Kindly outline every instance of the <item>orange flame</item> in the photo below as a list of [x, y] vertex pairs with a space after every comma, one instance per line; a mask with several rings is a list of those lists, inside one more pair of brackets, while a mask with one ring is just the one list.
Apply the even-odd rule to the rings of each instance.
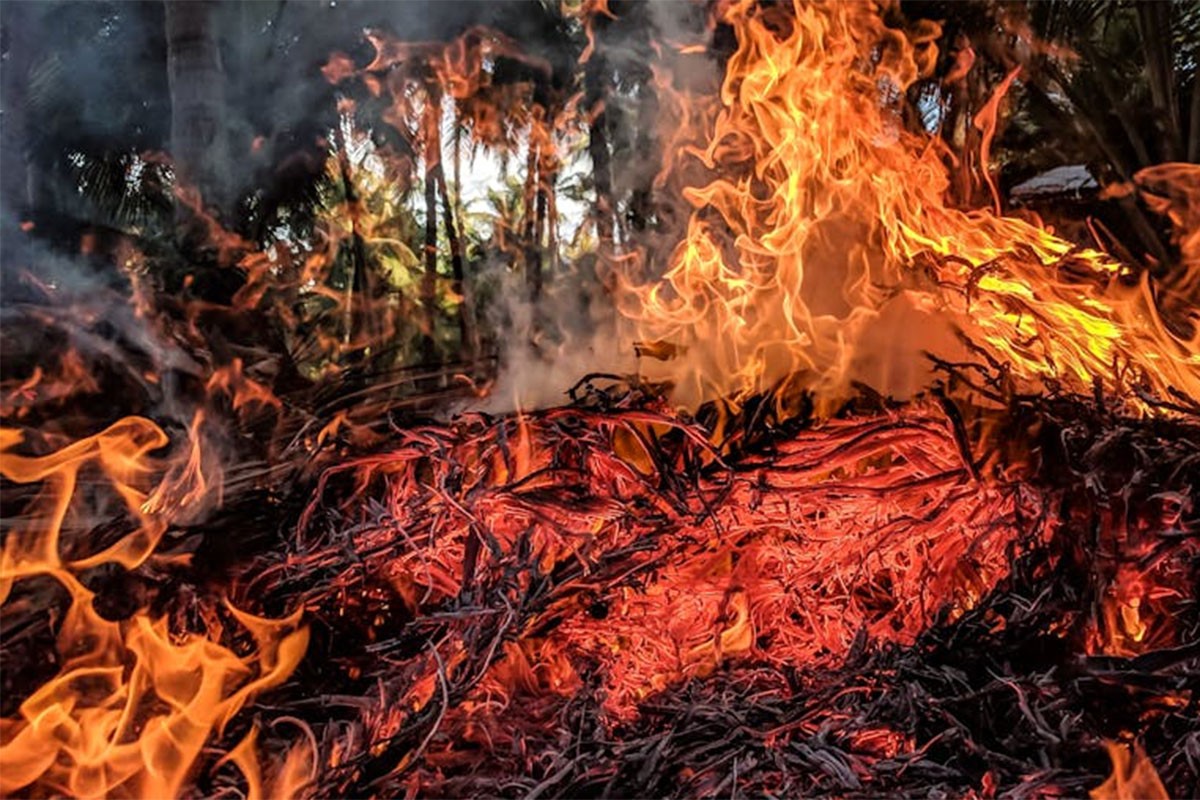
[[92, 607], [92, 594], [67, 575], [58, 576], [74, 597], [60, 637], [59, 651], [68, 653], [91, 640], [95, 648], [66, 660], [60, 673], [21, 704], [19, 720], [3, 720], [4, 745], [0, 750], [0, 790], [6, 795], [35, 783], [78, 797], [110, 796], [177, 797], [210, 734], [222, 728], [255, 695], [282, 682], [300, 661], [307, 644], [307, 630], [297, 628], [299, 613], [280, 621], [263, 619], [230, 609], [258, 643], [257, 653], [245, 658], [202, 636], [171, 637], [165, 619], [153, 620], [141, 613], [125, 623], [105, 622]]
[[[950, 422], [930, 404], [919, 404], [888, 418], [840, 419], [780, 442], [767, 461], [741, 461], [737, 471], [701, 482], [692, 515], [646, 488], [664, 481], [661, 441], [680, 434], [692, 436], [707, 450], [699, 431], [646, 412], [589, 418], [578, 441], [563, 437], [555, 419], [584, 426], [585, 413], [574, 408], [507, 418], [488, 436], [471, 420], [452, 438], [445, 430], [420, 428], [397, 433], [394, 449], [338, 465], [321, 482], [336, 473], [353, 475], [352, 509], [362, 497], [384, 498], [390, 513], [381, 527], [365, 526], [356, 547], [402, 535], [408, 546], [375, 558], [373, 567], [413, 612], [471, 591], [497, 569], [491, 558], [519, 552], [546, 575], [573, 563], [592, 569], [598, 554], [638, 545], [655, 568], [592, 606], [589, 598], [567, 597], [561, 604], [583, 603], [587, 612], [565, 614], [556, 606], [545, 612], [555, 625], [512, 648], [470, 699], [474, 723], [519, 695], [572, 694], [583, 663], [603, 689], [606, 720], [628, 719], [651, 694], [749, 659], [780, 666], [821, 664], [844, 657], [859, 635], [910, 645], [938, 613], [960, 614], [974, 605], [1010, 568], [1007, 548], [1021, 532], [1016, 520], [1038, 516], [1042, 501], [1019, 486], [971, 482]], [[436, 673], [427, 671], [405, 700], [423, 708], [438, 687]], [[564, 475], [588, 475], [588, 491], [561, 499]], [[631, 508], [655, 509], [650, 515], [631, 513]]]
[[[935, 148], [903, 129], [896, 101], [920, 72], [910, 40], [884, 24], [872, 3], [793, 3], [792, 13], [737, 1], [725, 11], [740, 44], [729, 61], [716, 119], [691, 131], [701, 145], [680, 151], [715, 173], [710, 182], [684, 191], [694, 208], [687, 231], [661, 279], [647, 281], [628, 270], [616, 294], [627, 323], [627, 346], [648, 340], [673, 346], [677, 358], [643, 363], [650, 378], [674, 381], [677, 398], [684, 406], [727, 396], [736, 402], [796, 375], [827, 411], [844, 398], [855, 379], [899, 395], [920, 387], [895, 374], [897, 365], [920, 362], [923, 349], [954, 359], [963, 334], [1032, 389], [1045, 383], [1089, 392], [1097, 380], [1126, 398], [1136, 386], [1166, 397], [1173, 388], [1194, 396], [1200, 391], [1200, 359], [1194, 307], [1180, 311], [1184, 325], [1165, 325], [1149, 284], [1099, 252], [1083, 250], [1023, 220], [948, 207], [944, 199], [948, 176]], [[1177, 282], [1175, 290], [1195, 293], [1195, 280]], [[992, 96], [994, 106], [1016, 73]], [[988, 131], [994, 122], [983, 116], [976, 122]]]
[[1113, 764], [1113, 772], [1105, 782], [1088, 793], [1093, 800], [1168, 800], [1169, 796], [1153, 765], [1141, 747], [1136, 745], [1131, 749], [1114, 742], [1106, 742], [1105, 745]]
[[0, 383], [0, 416], [6, 419], [24, 419], [31, 409], [41, 406], [52, 407], [78, 395], [99, 393], [100, 388], [96, 380], [90, 373], [78, 351], [69, 348], [59, 356], [59, 367], [57, 371], [48, 371], [41, 366], [35, 366], [28, 378], [7, 380]]
[[283, 403], [266, 386], [245, 375], [242, 358], [234, 358], [231, 363], [214, 371], [207, 383], [207, 389], [210, 394], [220, 391], [230, 396], [233, 409], [237, 411], [256, 405], [263, 408], [270, 407], [279, 410]]
[[[173, 633], [166, 620], [142, 611], [123, 621], [108, 621], [97, 612], [94, 593], [81, 583], [80, 571], [111, 562], [131, 571], [150, 558], [172, 519], [215, 495], [206, 481], [198, 436], [204, 415], [195, 415], [190, 448], [174, 462], [161, 463], [152, 455], [169, 441], [157, 424], [140, 417], [125, 418], [105, 430], [41, 457], [14, 454], [24, 437], [16, 429], [0, 428], [0, 475], [16, 483], [43, 485], [25, 512], [28, 526], [8, 532], [0, 560], [0, 599], [6, 599], [18, 580], [44, 574], [57, 580], [71, 597], [58, 634], [59, 673], [21, 703], [18, 717], [0, 721], [0, 794], [8, 795], [33, 785], [74, 796], [177, 797], [207, 740], [259, 692], [280, 684], [295, 669], [307, 645], [308, 631], [299, 625], [300, 611], [280, 621], [265, 619], [228, 607], [231, 614], [252, 638], [256, 648], [245, 657], [218, 643], [220, 629], [200, 633]], [[99, 552], [70, 561], [63, 558], [64, 537], [97, 490], [80, 478], [98, 468], [136, 523], [134, 530]], [[157, 487], [147, 490], [155, 472], [163, 473]]]

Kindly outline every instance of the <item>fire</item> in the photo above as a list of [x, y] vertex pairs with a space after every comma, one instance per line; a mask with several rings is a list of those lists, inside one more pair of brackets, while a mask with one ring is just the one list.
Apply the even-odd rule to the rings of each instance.
[[[678, 682], [709, 675], [723, 663], [745, 657], [781, 666], [827, 663], [841, 659], [864, 628], [873, 639], [910, 644], [938, 612], [969, 607], [1007, 571], [1003, 553], [1017, 533], [1017, 517], [1036, 512], [1036, 501], [1017, 487], [973, 487], [962, 482], [963, 468], [945, 421], [919, 412], [891, 420], [843, 420], [784, 443], [773, 459], [741, 465], [708, 519], [670, 534], [686, 543], [637, 590], [621, 590], [602, 616], [579, 614], [560, 625], [551, 638], [582, 662], [601, 664], [608, 696], [607, 709], [619, 717], [630, 714], [639, 701]], [[933, 507], [941, 510], [917, 530], [911, 521], [926, 516]]]
[[56, 406], [73, 396], [99, 393], [100, 388], [77, 351], [70, 349], [59, 355], [59, 368], [49, 373], [40, 366], [35, 366], [30, 376], [24, 379], [7, 380], [0, 384], [0, 416], [6, 419], [19, 420], [27, 416], [31, 408]]
[[82, 568], [114, 560], [127, 569], [136, 568], [149, 556], [165, 531], [167, 520], [146, 510], [154, 495], [141, 488], [152, 469], [150, 454], [166, 445], [168, 440], [161, 428], [145, 418], [129, 417], [116, 423], [101, 433], [83, 439], [46, 456], [36, 457], [17, 455], [12, 452], [23, 440], [22, 434], [14, 429], [0, 429], [0, 475], [20, 483], [43, 483], [42, 493], [34, 500], [33, 525], [23, 530], [13, 531], [6, 539], [0, 563], [0, 599], [7, 597], [15, 580], [33, 575], [61, 573], [67, 566], [61, 558], [60, 540], [81, 471], [86, 466], [98, 466], [138, 524], [133, 532], [105, 551], [81, 559], [77, 567]]
[[[576, 684], [574, 664], [593, 664], [592, 677], [603, 682], [610, 721], [629, 719], [648, 696], [746, 658], [783, 667], [835, 663], [864, 631], [874, 639], [909, 644], [940, 614], [966, 611], [1008, 571], [1006, 549], [1022, 531], [1019, 520], [1038, 518], [1041, 500], [1019, 484], [978, 485], [971, 481], [948, 419], [933, 407], [919, 406], [898, 415], [836, 421], [782, 443], [769, 458], [746, 460], [701, 482], [693, 497], [654, 489], [698, 453], [671, 455], [647, 444], [687, 433], [688, 450], [707, 451], [701, 431], [651, 413], [593, 416], [569, 409], [513, 418], [487, 431], [480, 420], [463, 420], [455, 434], [433, 429], [409, 431], [391, 451], [348, 463], [326, 475], [350, 474], [356, 497], [386, 497], [387, 513], [381, 516], [351, 499], [345, 511], [379, 519], [356, 528], [355, 549], [374, 554], [366, 568], [392, 587], [412, 614], [503, 584], [505, 571], [525, 559], [543, 576], [570, 568], [602, 570], [604, 554], [633, 549], [645, 575], [615, 587], [610, 597], [581, 614], [569, 595], [527, 623], [530, 630], [544, 624], [550, 633], [510, 649], [469, 702], [480, 710], [539, 685], [555, 693]], [[428, 676], [409, 693], [415, 708], [423, 708], [436, 688]], [[588, 432], [573, 441], [562, 441], [559, 425]], [[648, 519], [636, 508], [655, 509]]]
[[[884, 24], [874, 3], [795, 3], [789, 11], [746, 1], [727, 4], [724, 18], [737, 32], [738, 49], [729, 59], [717, 115], [692, 129], [693, 146], [681, 149], [680, 163], [693, 158], [708, 168], [711, 179], [684, 192], [694, 209], [686, 233], [660, 280], [646, 280], [630, 269], [623, 274], [617, 294], [630, 342], [666, 343], [680, 355], [665, 361], [644, 360], [647, 375], [675, 382], [677, 399], [685, 405], [726, 397], [737, 403], [789, 380], [790, 393], [779, 393], [782, 406], [801, 388], [813, 389], [826, 411], [836, 407], [856, 380], [897, 395], [911, 394], [927, 380], [900, 370], [920, 362], [923, 349], [955, 360], [965, 337], [1026, 387], [1059, 386], [1089, 393], [1097, 381], [1138, 408], [1133, 388], [1165, 398], [1175, 389], [1194, 397], [1200, 389], [1200, 331], [1196, 326], [1196, 264], [1173, 285], [1178, 301], [1157, 303], [1146, 275], [1137, 275], [1102, 253], [1077, 247], [1028, 222], [987, 212], [954, 209], [943, 199], [949, 182], [935, 146], [902, 129], [897, 100], [920, 73], [912, 41]], [[1004, 89], [1019, 76], [1012, 73], [985, 112], [994, 115]], [[1159, 311], [1160, 305], [1177, 314], [1171, 325]], [[995, 126], [985, 113], [976, 123]]]
[[251, 656], [240, 656], [203, 635], [172, 636], [165, 621], [140, 614], [125, 623], [106, 622], [94, 610], [91, 593], [67, 576], [58, 576], [74, 598], [58, 642], [61, 653], [80, 652], [66, 660], [58, 676], [41, 687], [20, 705], [20, 720], [5, 720], [2, 756], [3, 793], [9, 794], [34, 784], [77, 797], [121, 796], [136, 797], [177, 797], [211, 734], [220, 730], [255, 695], [282, 682], [298, 664], [307, 644], [307, 633], [298, 627], [298, 614], [282, 621], [266, 620], [230, 609], [255, 639], [257, 649]]
[[1135, 746], [1132, 749], [1114, 742], [1106, 742], [1106, 748], [1113, 764], [1113, 771], [1110, 777], [1102, 784], [1089, 792], [1089, 796], [1094, 800], [1168, 800], [1169, 796], [1153, 765], [1140, 746]]
[[[42, 575], [53, 579], [66, 591], [70, 603], [57, 631], [58, 673], [21, 702], [17, 718], [4, 719], [0, 728], [0, 793], [7, 795], [32, 787], [73, 796], [178, 797], [211, 734], [220, 731], [249, 700], [286, 680], [304, 655], [308, 634], [296, 613], [282, 620], [263, 619], [228, 606], [228, 612], [254, 643], [245, 656], [220, 643], [224, 631], [214, 615], [206, 631], [176, 631], [166, 618], [141, 610], [121, 622], [104, 618], [96, 608], [96, 594], [83, 583], [87, 570], [110, 562], [131, 571], [151, 559], [170, 522], [186, 518], [189, 507], [205, 503], [214, 493], [213, 474], [206, 475], [198, 437], [204, 416], [198, 412], [191, 427], [192, 441], [178, 456], [161, 459], [154, 455], [168, 444], [168, 437], [158, 425], [142, 417], [125, 418], [101, 432], [41, 456], [17, 454], [24, 435], [11, 428], [0, 429], [0, 475], [18, 484], [41, 485], [20, 519], [23, 527], [8, 532], [0, 562], [0, 598], [8, 599], [20, 582]], [[111, 513], [93, 479], [98, 471], [132, 521], [133, 529], [96, 553], [84, 548], [89, 516]]]
[[267, 387], [244, 374], [243, 360], [235, 357], [230, 364], [214, 371], [207, 384], [207, 389], [210, 396], [218, 392], [223, 392], [230, 397], [232, 406], [235, 411], [253, 407], [280, 409], [282, 403]]
[[[873, 648], [872, 659], [937, 647], [922, 637], [944, 623], [963, 637], [1040, 618], [1075, 651], [1080, 675], [1122, 659], [1131, 671], [1184, 638], [1171, 617], [1186, 598], [1165, 532], [1186, 531], [1185, 499], [1156, 494], [1166, 511], [1140, 528], [1094, 513], [1095, 554], [1086, 578], [1091, 615], [1045, 612], [1043, 591], [1008, 618], [987, 602], [1071, 525], [1067, 489], [1034, 486], [1033, 444], [1021, 440], [1012, 459], [975, 456], [971, 437], [1002, 414], [976, 409], [970, 435], [955, 401], [932, 402], [923, 350], [956, 362], [980, 355], [1012, 389], [1104, 393], [1143, 413], [1200, 391], [1200, 168], [1168, 163], [1135, 176], [1151, 207], [1174, 224], [1183, 267], [1156, 280], [1021, 219], [1005, 217], [987, 161], [998, 118], [1021, 73], [1013, 69], [975, 116], [991, 211], [953, 208], [938, 143], [905, 130], [899, 111], [903, 91], [934, 68], [940, 26], [927, 20], [902, 33], [884, 23], [882, 3], [713, 3], [738, 40], [717, 99], [673, 94], [665, 70], [654, 71], [675, 126], [659, 186], [706, 174], [683, 193], [691, 208], [684, 235], [665, 264], [643, 262], [627, 236], [599, 235], [597, 258], [645, 377], [672, 385], [674, 406], [641, 384], [595, 391], [569, 407], [400, 428], [390, 400], [358, 403], [387, 378], [391, 362], [367, 360], [406, 332], [434, 342], [436, 298], [467, 309], [458, 338], [469, 351], [479, 346], [460, 250], [456, 278], [436, 293], [439, 191], [451, 250], [459, 242], [440, 137], [450, 99], [478, 142], [500, 146], [519, 126], [529, 145], [519, 252], [535, 297], [542, 287], [541, 244], [557, 253], [552, 222], [565, 125], [583, 130], [579, 96], [550, 107], [488, 72], [501, 56], [545, 76], [554, 70], [497, 32], [472, 27], [453, 43], [407, 43], [372, 31], [376, 57], [365, 69], [336, 54], [321, 71], [333, 84], [361, 77], [425, 170], [427, 250], [420, 260], [390, 225], [413, 186], [390, 185], [368, 131], [353, 127], [354, 100], [340, 100], [340, 153], [325, 165], [344, 197], [325, 202], [312, 244], [263, 247], [223, 228], [189, 187], [175, 189], [206, 231], [220, 269], [237, 267], [245, 279], [226, 306], [193, 297], [194, 275], [182, 280], [175, 307], [140, 254], [121, 254], [140, 321], [197, 356], [183, 381], [203, 400], [177, 419], [177, 438], [146, 416], [129, 416], [75, 440], [36, 418], [105, 385], [73, 349], [0, 386], [0, 430], [0, 473], [20, 513], [7, 523], [0, 560], [0, 604], [56, 593], [54, 672], [0, 722], [0, 794], [180, 797], [202, 768], [238, 770], [245, 797], [288, 796], [339, 784], [386, 794], [404, 779], [415, 797], [429, 771], [452, 773], [484, 750], [509, 753], [524, 773], [553, 772], [535, 796], [577, 767], [550, 768], [559, 753], [635, 729], [672, 693], [729, 681], [799, 709], [816, 679]], [[253, 474], [258, 464], [222, 463], [213, 428], [225, 422], [248, 451], [259, 444], [255, 415], [275, 420], [261, 460], [301, 475], [285, 489], [312, 502], [244, 594], [183, 592], [110, 619], [100, 571], [130, 580], [190, 563], [173, 536], [222, 504], [226, 475]], [[309, 645], [306, 608], [335, 636], [343, 624], [361, 636], [360, 651], [314, 670], [318, 691], [343, 678], [352, 688], [332, 698], [358, 715], [343, 729], [325, 705], [320, 739], [304, 720], [283, 717], [305, 736], [269, 767], [259, 761], [261, 726], [245, 712], [296, 672]], [[962, 742], [982, 749], [984, 797], [996, 793], [994, 770], [1022, 768], [1019, 758], [990, 759], [962, 720], [932, 736], [861, 711], [848, 741], [854, 767], [828, 762], [856, 785], [878, 759], [897, 777], [927, 754]], [[271, 383], [272, 360], [205, 336], [239, 314], [276, 316], [305, 366], [294, 395]], [[1092, 798], [1166, 797], [1162, 782], [1142, 750], [1108, 745], [1114, 772]], [[875, 675], [828, 698], [827, 718], [766, 719], [761, 738], [771, 749], [807, 727], [825, 739], [829, 720], [855, 716], [837, 703], [860, 690], [886, 696], [891, 685]], [[965, 671], [939, 668], [960, 701], [990, 702], [1006, 676], [979, 688]], [[593, 16], [616, 17], [605, 0], [568, 4], [584, 21], [586, 63], [602, 43]], [[857, 383], [914, 401], [842, 407]], [[704, 404], [742, 411], [770, 396], [736, 434]], [[395, 274], [377, 286], [366, 246], [391, 254]], [[568, 730], [562, 710], [577, 700], [593, 729]], [[1020, 710], [1061, 746], [1014, 679]], [[341, 371], [352, 388], [330, 405], [325, 379]], [[168, 393], [165, 361], [141, 373]], [[1061, 709], [1049, 676], [1032, 694]], [[555, 751], [529, 752], [537, 736], [559, 736]], [[952, 81], [972, 70], [974, 54], [964, 47]], [[808, 425], [794, 420], [811, 393], [817, 408]], [[725, 792], [716, 770], [691, 786]], [[708, 53], [708, 45], [678, 44], [678, 55]], [[1015, 404], [1004, 430], [1024, 430]], [[190, 407], [170, 395], [154, 411]], [[278, 619], [249, 611], [296, 608]]]

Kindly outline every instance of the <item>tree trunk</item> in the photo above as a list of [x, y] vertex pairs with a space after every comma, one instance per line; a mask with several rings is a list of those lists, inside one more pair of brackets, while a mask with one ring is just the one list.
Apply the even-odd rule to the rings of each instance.
[[[364, 340], [376, 344], [380, 334], [372, 323], [374, 311], [373, 306], [374, 295], [363, 238], [360, 233], [361, 202], [350, 171], [349, 151], [340, 119], [335, 132], [339, 168], [350, 225], [349, 254], [350, 276], [347, 281], [343, 312], [343, 344], [360, 343]], [[362, 349], [354, 349], [347, 360], [352, 364], [362, 361]]]
[[473, 364], [478, 357], [481, 346], [476, 325], [473, 289], [466, 280], [463, 249], [454, 215], [454, 206], [448, 193], [443, 166], [439, 163], [436, 169], [437, 186], [443, 202], [444, 225], [450, 249], [453, 281], [452, 286], [453, 292], [461, 297], [459, 309], [459, 325], [463, 360]]
[[559, 165], [557, 164], [548, 172], [547, 183], [549, 190], [547, 196], [547, 222], [546, 250], [549, 260], [546, 273], [552, 278], [558, 271], [559, 266], [558, 255], [558, 217], [556, 199], [557, 178], [559, 173]]
[[425, 114], [423, 123], [424, 145], [424, 195], [426, 212], [424, 246], [425, 269], [421, 285], [421, 297], [423, 312], [421, 355], [423, 363], [432, 364], [436, 359], [435, 328], [436, 320], [437, 238], [437, 168], [441, 161], [440, 144], [440, 128], [441, 94], [431, 78], [427, 90]]
[[[36, 181], [34, 174], [35, 166], [29, 146], [26, 104], [30, 69], [36, 46], [36, 36], [33, 24], [35, 8], [23, 3], [10, 3], [4, 9], [4, 68], [0, 73], [3, 85], [3, 124], [0, 128], [0, 183], [3, 192], [4, 214], [26, 221], [33, 210], [33, 194]], [[23, 32], [24, 36], [14, 36], [17, 31]]]
[[[520, 243], [522, 250], [522, 265], [524, 269], [527, 288], [533, 284], [532, 274], [541, 268], [536, 262], [538, 258], [537, 246], [535, 240], [537, 199], [540, 195], [539, 172], [538, 139], [535, 135], [535, 130], [531, 127], [526, 165], [526, 177], [523, 200], [523, 215], [520, 233]], [[536, 118], [533, 125], [538, 125]]]
[[455, 122], [453, 144], [453, 176], [456, 193], [454, 200], [454, 207], [458, 206], [461, 199], [461, 166], [462, 146], [464, 129], [460, 111], [456, 104], [455, 111]]
[[646, 230], [655, 216], [654, 201], [654, 183], [662, 157], [656, 133], [661, 112], [652, 71], [647, 67], [639, 77], [641, 82], [636, 109], [636, 133], [634, 139], [635, 168], [633, 185], [629, 203], [629, 218], [632, 229], [639, 235]]
[[232, 200], [232, 187], [229, 151], [226, 136], [224, 73], [214, 20], [218, 4], [210, 0], [191, 0], [184, 2], [165, 1], [165, 23], [168, 49], [168, 74], [172, 106], [171, 147], [178, 184], [197, 188], [206, 206], [227, 212]]
[[988, 165], [979, 163], [982, 143], [982, 132], [974, 125], [976, 116], [987, 101], [982, 70], [970, 70], [961, 86], [962, 93], [955, 96], [953, 101], [960, 104], [959, 113], [955, 118], [954, 143], [958, 159], [953, 183], [955, 199], [960, 207], [972, 208], [977, 206], [978, 190], [981, 182], [979, 176]]
[[532, 299], [536, 302], [540, 296], [543, 286], [543, 272], [542, 255], [547, 213], [547, 197], [548, 191], [545, 180], [540, 180], [536, 204], [536, 217], [533, 237], [531, 245], [531, 256], [529, 271], [527, 275], [529, 292]]
[[1187, 158], [1190, 163], [1200, 163], [1200, 70], [1197, 70], [1193, 77], [1188, 136], [1188, 153]]
[[611, 258], [613, 248], [614, 212], [611, 160], [606, 129], [607, 123], [606, 110], [608, 77], [605, 58], [602, 53], [593, 53], [586, 65], [584, 74], [585, 90], [584, 106], [590, 116], [588, 150], [593, 164], [593, 179], [596, 197], [596, 228], [602, 260]]
[[1163, 161], [1173, 161], [1178, 159], [1183, 148], [1178, 104], [1176, 99], [1171, 17], [1173, 4], [1168, 2], [1140, 2], [1135, 4], [1142, 45], [1146, 60], [1147, 76], [1153, 104], [1163, 125]]

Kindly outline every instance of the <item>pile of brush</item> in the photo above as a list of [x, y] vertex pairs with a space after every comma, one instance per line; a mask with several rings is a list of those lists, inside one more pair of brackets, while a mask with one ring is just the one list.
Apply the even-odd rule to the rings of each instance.
[[700, 422], [671, 413], [648, 391], [592, 383], [564, 408], [500, 417], [467, 415], [447, 425], [341, 427], [323, 432], [318, 468], [283, 501], [281, 542], [231, 566], [234, 603], [268, 614], [303, 606], [313, 628], [309, 653], [289, 683], [264, 701], [263, 714], [303, 722], [318, 743], [317, 794], [444, 796], [958, 795], [1081, 796], [1114, 771], [1106, 746], [1136, 780], [1125, 793], [1188, 796], [1200, 785], [1200, 532], [1194, 496], [1200, 481], [1200, 423], [1182, 412], [1170, 420], [1133, 420], [1095, 399], [1008, 397], [1005, 407], [970, 411], [941, 395], [901, 407], [862, 400], [833, 420], [777, 422], [753, 407], [736, 421], [734, 441], [715, 449]]
[[[327, 408], [321, 396], [255, 394], [253, 380], [239, 370], [197, 386], [204, 419], [226, 430], [222, 506], [206, 515], [173, 518], [155, 557], [130, 572], [108, 564], [78, 573], [99, 616], [117, 622], [147, 609], [177, 631], [197, 631], [237, 653], [247, 647], [222, 603], [272, 619], [303, 611], [310, 643], [295, 672], [232, 719], [215, 743], [219, 753], [255, 735], [268, 763], [300, 739], [315, 757], [305, 791], [318, 796], [673, 796], [1082, 795], [1113, 774], [1110, 796], [1191, 795], [1200, 783], [1200, 511], [1200, 417], [1182, 404], [1156, 419], [1124, 417], [1104, 397], [1016, 396], [985, 369], [944, 365], [946, 389], [904, 405], [865, 395], [832, 419], [776, 418], [767, 397], [732, 414], [708, 407], [692, 418], [672, 411], [658, 390], [599, 375], [579, 385], [565, 407], [500, 416], [466, 414], [448, 423], [422, 423], [382, 402]], [[52, 608], [66, 608], [62, 587], [48, 577], [20, 581], [3, 609], [5, 717], [63, 666]], [[118, 517], [75, 519], [60, 542], [67, 557], [118, 540], [129, 523]], [[191, 774], [196, 794], [240, 791], [245, 776], [215, 756]], [[19, 528], [35, 488], [5, 482], [6, 517]], [[719, 417], [726, 438], [715, 446], [710, 435]], [[51, 438], [22, 448], [53, 450]]]
[[[128, 342], [78, 353], [79, 332], [27, 348], [31, 365], [59, 364], [53, 374], [5, 387], [4, 421], [25, 438], [5, 443], [7, 453], [48, 454], [115, 420], [96, 416], [95, 397], [121, 396], [126, 411], [153, 415], [164, 428], [166, 483], [191, 466], [209, 484], [203, 508], [172, 507], [154, 557], [129, 570], [112, 563], [73, 569], [100, 621], [160, 618], [180, 637], [196, 631], [235, 654], [250, 651], [225, 605], [277, 620], [302, 611], [310, 641], [296, 672], [232, 719], [215, 743], [218, 753], [253, 735], [270, 761], [301, 738], [314, 756], [307, 791], [316, 795], [607, 796], [977, 794], [1080, 796], [1114, 774], [1127, 796], [1193, 794], [1200, 785], [1200, 509], [1200, 413], [1180, 398], [1159, 416], [1127, 417], [1106, 397], [1016, 395], [995, 368], [942, 364], [944, 387], [900, 405], [866, 392], [832, 419], [775, 415], [770, 397], [731, 411], [707, 406], [692, 417], [672, 411], [661, 388], [592, 375], [561, 408], [498, 416], [470, 413], [446, 423], [421, 422], [415, 414], [452, 390], [453, 369], [348, 375], [334, 385], [292, 391], [269, 371], [270, 355], [243, 347], [220, 368], [147, 348], [141, 367]], [[71, 662], [58, 614], [69, 606], [63, 584], [48, 574], [16, 581], [0, 615], [5, 718]], [[136, 506], [118, 514], [96, 475], [78, 484], [57, 549], [74, 562], [127, 537]], [[4, 479], [5, 542], [39, 521], [43, 486]], [[215, 756], [190, 772], [196, 794], [241, 791], [246, 776]], [[395, 385], [443, 387], [396, 400]], [[187, 405], [195, 410], [173, 419], [153, 410]]]

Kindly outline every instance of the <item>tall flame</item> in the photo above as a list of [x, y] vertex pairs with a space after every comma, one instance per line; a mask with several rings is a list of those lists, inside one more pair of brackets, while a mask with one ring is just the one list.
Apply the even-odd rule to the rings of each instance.
[[[645, 281], [630, 270], [620, 280], [617, 295], [632, 341], [665, 343], [677, 357], [644, 364], [649, 377], [674, 381], [678, 399], [687, 404], [726, 396], [736, 401], [795, 377], [829, 408], [858, 380], [901, 395], [913, 386], [896, 369], [918, 361], [921, 347], [953, 359], [962, 333], [1026, 385], [1057, 385], [1091, 391], [1096, 381], [1127, 396], [1135, 386], [1165, 397], [1173, 387], [1194, 396], [1200, 391], [1195, 309], [1184, 310], [1174, 329], [1163, 323], [1148, 281], [1101, 253], [1079, 248], [1028, 222], [987, 212], [952, 209], [943, 197], [949, 181], [935, 144], [903, 130], [897, 100], [920, 73], [910, 41], [883, 23], [877, 3], [796, 3], [791, 14], [750, 2], [732, 2], [723, 12], [739, 38], [723, 81], [720, 110], [708, 131], [694, 134], [703, 145], [683, 150], [715, 175], [710, 182], [684, 192], [694, 209], [686, 232], [661, 279]], [[1195, 280], [1176, 284], [1193, 291]]]

